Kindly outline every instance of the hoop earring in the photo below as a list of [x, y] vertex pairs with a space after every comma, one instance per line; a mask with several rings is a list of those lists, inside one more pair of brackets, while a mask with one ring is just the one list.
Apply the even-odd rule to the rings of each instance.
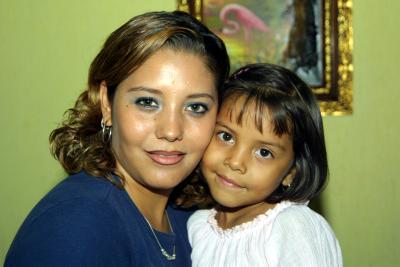
[[103, 143], [107, 143], [106, 144], [110, 142], [112, 135], [112, 126], [106, 126], [104, 122], [104, 120], [102, 117], [101, 121], [102, 135], [102, 139]]

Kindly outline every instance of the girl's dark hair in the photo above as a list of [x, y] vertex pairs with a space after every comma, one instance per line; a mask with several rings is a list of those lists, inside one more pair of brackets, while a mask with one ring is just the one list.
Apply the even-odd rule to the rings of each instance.
[[318, 194], [324, 188], [328, 173], [328, 167], [322, 118], [318, 104], [309, 86], [290, 70], [276, 65], [268, 64], [251, 64], [236, 71], [227, 82], [224, 87], [224, 92], [222, 96], [224, 100], [245, 97], [244, 105], [241, 112], [237, 118], [237, 122], [241, 123], [245, 111], [249, 108], [251, 103], [255, 103], [256, 112], [255, 119], [256, 127], [261, 131], [266, 112], [268, 109], [274, 128], [274, 133], [278, 135], [289, 134], [293, 139], [294, 161], [293, 166], [296, 172], [290, 187], [284, 188], [280, 185], [266, 200], [271, 203], [276, 203], [284, 200], [288, 200], [300, 202], [309, 200]]
[[[234, 104], [240, 98], [244, 98], [243, 105], [237, 117], [233, 119], [239, 124], [243, 123], [244, 116], [249, 109], [255, 109], [254, 123], [261, 133], [267, 113], [274, 126], [274, 133], [279, 136], [286, 134], [291, 135], [293, 142], [294, 158], [293, 167], [296, 172], [290, 187], [279, 186], [266, 200], [270, 203], [277, 203], [283, 200], [302, 202], [309, 200], [322, 191], [326, 181], [328, 173], [327, 155], [325, 146], [323, 125], [319, 106], [310, 88], [293, 72], [285, 68], [270, 64], [252, 64], [243, 67], [233, 73], [225, 84], [222, 96], [223, 101], [231, 100]], [[203, 180], [198, 177], [197, 184], [191, 185], [199, 193], [191, 199], [197, 199], [198, 203], [190, 203], [202, 206], [209, 203], [209, 191]]]
[[67, 173], [71, 174], [84, 171], [93, 176], [106, 177], [113, 182], [112, 172], [118, 174], [115, 168], [116, 162], [109, 143], [103, 143], [101, 136], [101, 128], [100, 124], [102, 117], [99, 94], [100, 85], [103, 81], [107, 86], [108, 97], [111, 102], [118, 85], [145, 62], [149, 57], [159, 50], [164, 48], [191, 53], [203, 59], [215, 79], [215, 85], [219, 92], [229, 73], [229, 60], [224, 43], [206, 27], [193, 17], [186, 13], [178, 11], [173, 12], [150, 12], [132, 18], [109, 36], [101, 50], [91, 64], [89, 72], [87, 89], [78, 98], [74, 107], [68, 110], [60, 127], [52, 131], [50, 138], [51, 151], [54, 156], [61, 164]]

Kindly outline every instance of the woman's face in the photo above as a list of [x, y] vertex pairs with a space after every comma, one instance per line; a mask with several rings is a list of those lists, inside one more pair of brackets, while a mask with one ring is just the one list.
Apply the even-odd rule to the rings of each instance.
[[211, 138], [214, 129], [218, 103], [217, 91], [215, 87], [215, 78], [199, 56], [186, 52], [167, 49], [161, 49], [151, 56], [144, 64], [118, 85], [112, 104], [108, 103], [105, 84], [101, 85], [101, 94], [103, 115], [106, 125], [112, 125], [112, 138], [111, 145], [117, 161], [117, 169], [129, 180], [134, 178], [134, 182], [149, 189], [169, 191], [189, 175], [198, 163]]

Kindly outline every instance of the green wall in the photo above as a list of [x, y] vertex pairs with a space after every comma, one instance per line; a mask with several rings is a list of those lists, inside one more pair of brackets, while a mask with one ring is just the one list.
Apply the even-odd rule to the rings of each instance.
[[[36, 202], [65, 175], [63, 171], [49, 153], [47, 139], [50, 132], [56, 126], [65, 110], [72, 106], [79, 92], [84, 88], [88, 66], [108, 34], [133, 15], [152, 10], [173, 10], [176, 3], [172, 0], [148, 0], [143, 4], [130, 0], [84, 0], [33, 1], [29, 0], [0, 0], [0, 84], [1, 88], [0, 107], [0, 164], [2, 172], [0, 177], [0, 264], [4, 259], [5, 254], [15, 233], [27, 214]], [[354, 0], [354, 115], [339, 117], [325, 117], [325, 124], [331, 174], [329, 186], [321, 198], [323, 211], [339, 238], [343, 251], [346, 266], [395, 266], [400, 264], [400, 256], [398, 246], [400, 242], [400, 217], [398, 213], [400, 183], [395, 172], [400, 143], [396, 137], [400, 129], [400, 112], [394, 107], [400, 95], [400, 89], [396, 79], [399, 75], [397, 65], [400, 58], [399, 45], [400, 1]]]
[[330, 184], [323, 197], [329, 219], [341, 243], [345, 259], [345, 266], [400, 266], [400, 251], [398, 247], [400, 242], [400, 218], [399, 207], [400, 203], [399, 152], [400, 112], [398, 106], [400, 95], [399, 76], [400, 44], [399, 17], [400, 2], [387, 0], [364, 0], [360, 1], [354, 0], [353, 11], [354, 41], [354, 113], [350, 116], [325, 118], [326, 134], [331, 172]]

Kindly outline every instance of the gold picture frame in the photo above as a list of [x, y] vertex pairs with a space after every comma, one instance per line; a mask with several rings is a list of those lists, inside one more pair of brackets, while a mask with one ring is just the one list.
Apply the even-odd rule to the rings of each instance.
[[[222, 26], [224, 22], [221, 15], [224, 9], [227, 14], [228, 6], [246, 9], [262, 18], [268, 16], [263, 13], [263, 7], [274, 7], [269, 15], [280, 12], [277, 6], [285, 2], [293, 5], [291, 14], [300, 14], [301, 19], [312, 13], [315, 21], [316, 35], [316, 51], [315, 76], [308, 82], [307, 78], [302, 77], [312, 88], [318, 100], [323, 115], [344, 115], [352, 113], [352, 105], [353, 65], [352, 61], [353, 41], [352, 14], [352, 0], [307, 0], [313, 4], [311, 12], [304, 12], [307, 1], [301, 0], [284, 1], [280, 0], [247, 0], [239, 1], [229, 0], [225, 1], [219, 0], [177, 0], [178, 10], [188, 12], [200, 20], [225, 41], [232, 62], [237, 64], [258, 63], [259, 53], [257, 57], [243, 53], [239, 57], [237, 51], [246, 46], [274, 43], [260, 41], [269, 39], [267, 32], [263, 38], [262, 27], [259, 31], [251, 29], [246, 32], [243, 23], [241, 32], [234, 37], [228, 36], [228, 27], [224, 33]], [[290, 20], [293, 26], [297, 15], [286, 15], [287, 21], [282, 21], [283, 14], [274, 18], [275, 25], [287, 25]], [[269, 59], [263, 61], [279, 64], [284, 61], [280, 58], [278, 63], [273, 61], [283, 55], [277, 52]], [[304, 50], [298, 49], [301, 53], [295, 54], [291, 53], [291, 58], [285, 62], [294, 62], [293, 58], [304, 58]], [[239, 20], [240, 13], [231, 12], [229, 20]], [[291, 39], [284, 37], [286, 51]], [[230, 49], [229, 44], [235, 42], [237, 50]], [[282, 36], [273, 30], [274, 34], [269, 36]], [[288, 35], [294, 31], [287, 28]], [[296, 34], [302, 39], [301, 34]], [[296, 71], [301, 69], [297, 66]]]

